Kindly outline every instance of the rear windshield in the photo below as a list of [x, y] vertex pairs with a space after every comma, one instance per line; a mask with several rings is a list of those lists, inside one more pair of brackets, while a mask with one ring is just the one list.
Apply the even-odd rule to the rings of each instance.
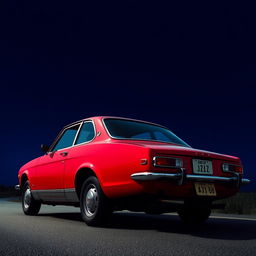
[[169, 130], [163, 127], [151, 124], [135, 121], [126, 120], [120, 119], [113, 119], [109, 118], [104, 120], [105, 125], [111, 137], [119, 139], [143, 140], [153, 141], [157, 141], [175, 144], [190, 147], [190, 146], [177, 136]]

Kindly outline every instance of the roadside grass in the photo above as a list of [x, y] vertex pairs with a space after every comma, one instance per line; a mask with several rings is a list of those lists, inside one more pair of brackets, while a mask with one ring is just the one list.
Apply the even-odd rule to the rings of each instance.
[[256, 193], [254, 192], [241, 192], [236, 195], [232, 197], [218, 201], [218, 203], [224, 203], [226, 208], [222, 209], [217, 209], [212, 211], [216, 213], [236, 214], [256, 215]]

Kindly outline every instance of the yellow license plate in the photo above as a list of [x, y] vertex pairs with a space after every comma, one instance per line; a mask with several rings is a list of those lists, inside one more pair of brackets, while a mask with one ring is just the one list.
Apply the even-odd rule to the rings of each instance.
[[195, 183], [196, 194], [199, 196], [216, 196], [216, 192], [214, 184], [202, 183]]

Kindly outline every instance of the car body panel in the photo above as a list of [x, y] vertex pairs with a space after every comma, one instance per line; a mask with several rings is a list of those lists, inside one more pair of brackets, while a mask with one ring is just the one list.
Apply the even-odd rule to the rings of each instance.
[[[133, 179], [132, 175], [136, 173], [152, 172], [159, 173], [173, 173], [179, 171], [176, 169], [165, 168], [153, 166], [153, 157], [158, 156], [181, 158], [183, 162], [182, 168], [185, 170], [185, 174], [193, 174], [192, 159], [204, 159], [212, 161], [213, 172], [212, 176], [229, 177], [233, 177], [234, 173], [223, 172], [222, 167], [223, 163], [228, 163], [241, 166], [241, 162], [239, 158], [203, 150], [196, 149], [164, 142], [154, 141], [119, 139], [112, 138], [107, 131], [103, 121], [106, 118], [115, 118], [113, 117], [92, 117], [74, 123], [63, 128], [57, 137], [61, 136], [63, 130], [75, 124], [81, 123], [89, 120], [94, 123], [95, 135], [94, 140], [52, 152], [46, 154], [25, 164], [19, 171], [18, 177], [20, 186], [22, 186], [21, 179], [22, 175], [26, 175], [31, 185], [31, 190], [37, 199], [44, 201], [57, 202], [78, 202], [79, 198], [75, 182], [77, 173], [80, 171], [86, 172], [89, 168], [98, 179], [103, 191], [108, 198], [119, 198], [142, 194], [160, 195], [171, 198], [184, 198], [197, 197], [193, 181], [184, 181], [181, 185], [174, 181], [165, 180], [140, 182]], [[214, 182], [217, 193], [217, 197], [214, 199], [227, 197], [235, 194], [239, 190], [239, 186]], [[237, 176], [239, 180], [243, 175], [241, 171]]]

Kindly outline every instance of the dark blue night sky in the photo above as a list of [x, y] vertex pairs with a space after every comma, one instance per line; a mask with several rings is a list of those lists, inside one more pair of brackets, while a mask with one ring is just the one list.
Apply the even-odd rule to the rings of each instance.
[[[64, 125], [82, 118], [98, 115], [111, 115], [135, 118], [158, 123], [166, 126], [194, 147], [241, 157], [247, 177], [255, 181], [256, 163], [255, 156], [256, 132], [256, 60], [255, 41], [256, 22], [253, 6], [241, 4], [194, 3], [168, 3], [141, 1], [98, 2], [92, 1], [16, 1], [11, 0], [1, 3], [0, 14], [1, 33], [0, 39], [1, 133], [1, 155], [0, 184], [12, 185], [17, 183], [17, 171], [21, 165], [41, 154], [40, 143], [50, 144], [58, 132]], [[254, 190], [255, 183], [248, 187]]]

